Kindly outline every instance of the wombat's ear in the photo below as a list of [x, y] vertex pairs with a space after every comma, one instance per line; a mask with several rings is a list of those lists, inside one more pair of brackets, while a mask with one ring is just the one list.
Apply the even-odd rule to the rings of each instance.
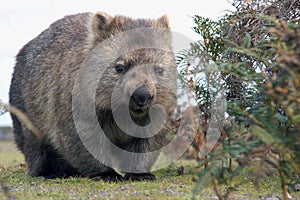
[[164, 28], [170, 28], [169, 25], [169, 17], [166, 15], [161, 16], [159, 19], [158, 17], [158, 22], [163, 25]]
[[93, 23], [92, 21], [93, 27], [93, 31], [95, 32], [99, 32], [97, 31], [102, 30], [106, 28], [111, 22], [113, 18], [113, 17], [104, 12], [100, 11], [99, 11], [95, 13], [93, 17]]

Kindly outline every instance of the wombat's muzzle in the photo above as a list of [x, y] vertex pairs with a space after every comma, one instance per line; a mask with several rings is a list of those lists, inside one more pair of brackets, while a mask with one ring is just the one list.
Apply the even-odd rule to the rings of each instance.
[[131, 97], [131, 104], [135, 104], [131, 106], [133, 106], [133, 108], [140, 109], [141, 109], [147, 105], [153, 98], [153, 97], [150, 93], [148, 89], [144, 84], [143, 86], [141, 86], [135, 90]]

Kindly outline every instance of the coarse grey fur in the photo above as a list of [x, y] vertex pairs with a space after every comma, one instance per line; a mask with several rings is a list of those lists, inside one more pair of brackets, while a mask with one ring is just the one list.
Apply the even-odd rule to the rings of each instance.
[[[156, 20], [144, 19], [133, 19], [121, 16], [113, 17], [103, 12], [96, 13], [84, 13], [67, 16], [55, 22], [47, 29], [23, 47], [18, 53], [11, 83], [9, 95], [11, 104], [26, 114], [37, 129], [41, 132], [42, 136], [38, 138], [19, 121], [16, 116], [12, 115], [15, 139], [18, 148], [23, 152], [27, 166], [27, 172], [30, 176], [63, 177], [73, 176], [96, 177], [100, 179], [111, 180], [122, 179], [112, 168], [106, 166], [93, 157], [84, 147], [75, 129], [72, 112], [72, 91], [75, 77], [82, 63], [90, 52], [102, 41], [118, 33], [137, 28], [153, 27], [170, 29], [166, 15]], [[113, 118], [110, 106], [112, 89], [121, 76], [115, 72], [115, 63], [108, 67], [105, 78], [100, 80], [95, 101], [99, 123], [109, 139], [118, 146], [131, 152], [147, 152], [157, 150], [166, 143], [165, 139], [168, 129], [164, 129], [156, 136], [146, 139], [132, 137], [122, 132], [116, 124]], [[117, 62], [121, 62], [126, 66], [135, 66], [146, 63], [159, 63], [165, 66], [164, 72], [175, 71], [173, 55], [163, 53], [151, 50], [141, 50], [123, 55]], [[152, 96], [154, 96], [152, 104], [158, 102], [165, 107], [170, 115], [174, 101], [174, 95], [170, 94], [168, 86], [162, 87], [155, 84], [146, 73], [142, 78], [147, 80], [145, 84]], [[139, 173], [128, 173], [124, 178], [134, 180], [155, 179], [151, 173]], [[129, 88], [134, 88], [140, 80], [133, 75], [132, 80], [128, 79], [123, 80], [124, 91]], [[133, 116], [134, 121], [143, 125], [147, 122], [149, 116], [146, 114], [142, 116]], [[156, 158], [149, 157], [149, 162], [145, 164], [149, 169]], [[171, 48], [170, 41], [165, 40], [167, 48]], [[175, 85], [173, 80], [169, 85]], [[134, 167], [134, 163], [127, 164]], [[133, 73], [131, 69], [127, 72]]]

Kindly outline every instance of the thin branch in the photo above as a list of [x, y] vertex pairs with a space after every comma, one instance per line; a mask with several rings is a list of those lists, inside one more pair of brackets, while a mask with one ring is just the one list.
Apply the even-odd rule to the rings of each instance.
[[25, 124], [28, 129], [35, 134], [37, 138], [40, 138], [41, 136], [41, 134], [39, 130], [35, 127], [27, 116], [26, 114], [25, 114], [21, 111], [15, 107], [11, 105], [6, 104], [1, 101], [0, 102], [0, 109], [1, 107], [3, 108], [9, 112], [17, 117], [21, 122]]
[[214, 177], [211, 178], [211, 179], [213, 187], [214, 190], [216, 195], [217, 195], [218, 199], [221, 200], [223, 199], [221, 194], [220, 194], [218, 190], [216, 181]]

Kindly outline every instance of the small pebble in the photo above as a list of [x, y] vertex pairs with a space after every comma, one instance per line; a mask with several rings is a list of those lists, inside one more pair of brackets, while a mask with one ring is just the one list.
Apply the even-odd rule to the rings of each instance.
[[193, 182], [197, 182], [198, 181], [198, 177], [194, 176], [192, 179]]
[[146, 191], [145, 194], [146, 196], [150, 196], [150, 195], [149, 191]]
[[37, 182], [32, 182], [31, 181], [30, 186], [36, 186], [37, 184]]
[[177, 170], [178, 174], [179, 175], [183, 175], [184, 173], [184, 168], [185, 167], [181, 166], [180, 167], [179, 166]]

